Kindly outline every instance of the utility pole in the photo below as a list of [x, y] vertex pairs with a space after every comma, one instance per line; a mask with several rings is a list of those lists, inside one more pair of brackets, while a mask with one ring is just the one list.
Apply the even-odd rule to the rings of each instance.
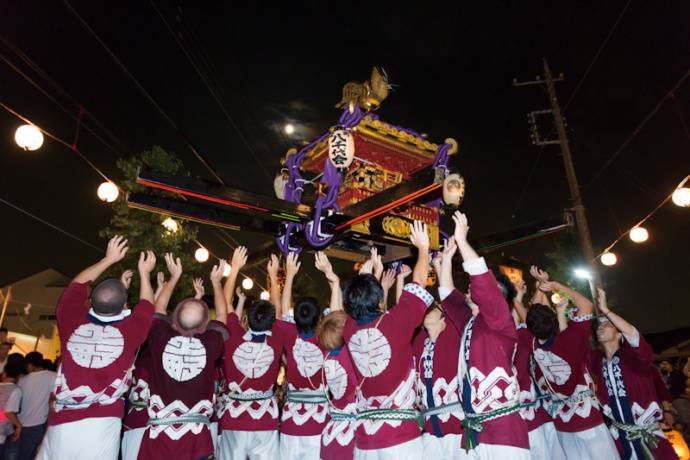
[[[574, 213], [583, 252], [585, 259], [589, 265], [590, 279], [590, 287], [592, 291], [592, 298], [596, 305], [597, 292], [596, 288], [601, 286], [601, 281], [596, 263], [588, 225], [578, 183], [566, 134], [565, 125], [557, 99], [554, 82], [563, 80], [562, 73], [557, 80], [553, 78], [545, 57], [543, 60], [545, 80], [541, 80], [538, 76], [536, 81], [518, 83], [514, 80], [513, 86], [521, 86], [533, 84], [546, 84], [547, 90], [551, 104], [551, 111], [535, 111], [528, 115], [532, 123], [534, 143], [538, 145], [560, 143], [561, 151], [564, 162], [573, 205], [570, 210]], [[558, 136], [558, 141], [539, 138], [537, 131], [535, 114], [545, 113], [549, 112], [553, 115]]]
[[0, 315], [0, 327], [1, 327], [4, 321], [7, 305], [10, 299], [11, 295], [11, 285], [8, 289], [7, 295], [3, 297], [5, 297], [5, 298], [1, 314]]

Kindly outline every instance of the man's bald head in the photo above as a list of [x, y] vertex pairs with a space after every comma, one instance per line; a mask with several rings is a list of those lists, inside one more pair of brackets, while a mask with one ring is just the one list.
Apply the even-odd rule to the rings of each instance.
[[127, 301], [127, 291], [120, 280], [111, 278], [103, 281], [94, 288], [91, 295], [91, 302], [94, 312], [100, 315], [107, 316], [111, 316], [118, 315], [123, 309]]
[[177, 313], [177, 317], [178, 323], [183, 330], [190, 330], [200, 327], [205, 322], [205, 307], [199, 302], [192, 301], [184, 304]]

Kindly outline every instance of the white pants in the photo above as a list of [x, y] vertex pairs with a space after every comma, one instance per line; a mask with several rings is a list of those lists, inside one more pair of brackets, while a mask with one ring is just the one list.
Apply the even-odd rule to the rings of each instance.
[[565, 460], [566, 458], [557, 435], [553, 422], [549, 422], [543, 424], [537, 428], [528, 433], [529, 439], [531, 460]]
[[88, 418], [78, 421], [49, 426], [36, 458], [38, 460], [60, 460], [64, 459], [75, 460], [117, 460], [120, 446], [121, 419], [116, 417], [103, 417], [101, 418]]
[[220, 460], [263, 460], [279, 460], [279, 433], [277, 430], [269, 431], [238, 431], [222, 430], [219, 439], [218, 448], [216, 452], [216, 458]]
[[573, 433], [557, 431], [558, 438], [564, 451], [566, 454], [566, 458], [576, 460], [599, 460], [603, 459], [612, 460], [619, 460], [620, 457], [614, 441], [609, 431], [603, 422], [601, 424], [587, 430]]
[[424, 458], [428, 460], [461, 460], [470, 458], [467, 452], [463, 447], [462, 440], [462, 435], [456, 434], [447, 434], [440, 438], [428, 433], [423, 433], [422, 437], [424, 453]]
[[279, 448], [281, 460], [318, 460], [320, 457], [321, 435], [307, 436], [297, 436], [282, 434], [281, 432], [280, 437]]
[[528, 449], [524, 449], [512, 446], [500, 445], [494, 445], [481, 443], [476, 447], [468, 452], [468, 458], [472, 460], [530, 460], [530, 452]]
[[418, 460], [424, 456], [424, 445], [421, 437], [409, 441], [395, 446], [381, 449], [369, 450], [361, 450], [355, 447], [354, 452], [354, 460]]
[[144, 434], [146, 433], [146, 427], [142, 427], [125, 431], [123, 435], [121, 448], [122, 460], [137, 460], [138, 454]]
[[210, 433], [212, 438], [212, 442], [214, 451], [215, 453], [218, 449], [219, 436], [218, 429], [218, 422], [211, 422], [209, 426]]

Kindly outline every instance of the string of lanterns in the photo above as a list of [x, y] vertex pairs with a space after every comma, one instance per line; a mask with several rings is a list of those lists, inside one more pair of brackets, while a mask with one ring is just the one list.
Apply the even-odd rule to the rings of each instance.
[[659, 204], [654, 210], [638, 223], [629, 230], [624, 233], [600, 254], [595, 258], [600, 258], [601, 263], [606, 266], [611, 266], [617, 264], [617, 256], [611, 250], [624, 236], [629, 235], [630, 240], [638, 244], [647, 241], [649, 237], [649, 232], [641, 225], [647, 220], [668, 201], [672, 200], [674, 204], [680, 207], [690, 207], [690, 188], [685, 187], [686, 182], [690, 179], [690, 174], [683, 179], [670, 195]]

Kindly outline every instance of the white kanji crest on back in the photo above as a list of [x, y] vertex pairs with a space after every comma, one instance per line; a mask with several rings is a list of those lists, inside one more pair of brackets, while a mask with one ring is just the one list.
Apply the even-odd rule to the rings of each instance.
[[362, 374], [367, 377], [374, 377], [380, 374], [386, 369], [390, 362], [391, 356], [391, 349], [388, 340], [382, 332], [375, 328], [367, 328], [356, 332], [351, 338], [348, 346], [354, 361], [357, 367]]
[[118, 329], [111, 326], [103, 326], [89, 323], [79, 326], [70, 337], [66, 347], [70, 353], [74, 362], [83, 367], [96, 369], [103, 368], [113, 363], [116, 359], [120, 357], [124, 349], [124, 340], [122, 334]]
[[232, 356], [233, 362], [237, 369], [249, 378], [254, 379], [262, 377], [269, 369], [274, 360], [274, 353], [272, 348], [265, 343], [249, 342], [243, 342], [235, 351]]
[[293, 347], [293, 354], [298, 370], [303, 377], [310, 378], [323, 367], [323, 353], [317, 346], [298, 337]]
[[567, 361], [550, 351], [537, 348], [534, 352], [534, 357], [538, 362], [543, 373], [549, 381], [554, 382], [559, 385], [565, 384], [571, 376], [572, 370]]
[[162, 363], [165, 370], [169, 376], [177, 381], [182, 382], [189, 380], [197, 376], [204, 370], [207, 361], [205, 348], [199, 339], [192, 337], [175, 336], [170, 339], [166, 345], [162, 357]]
[[328, 359], [324, 364], [324, 369], [328, 387], [332, 394], [335, 400], [342, 398], [346, 391], [348, 382], [347, 378], [347, 374], [344, 368], [334, 359]]

